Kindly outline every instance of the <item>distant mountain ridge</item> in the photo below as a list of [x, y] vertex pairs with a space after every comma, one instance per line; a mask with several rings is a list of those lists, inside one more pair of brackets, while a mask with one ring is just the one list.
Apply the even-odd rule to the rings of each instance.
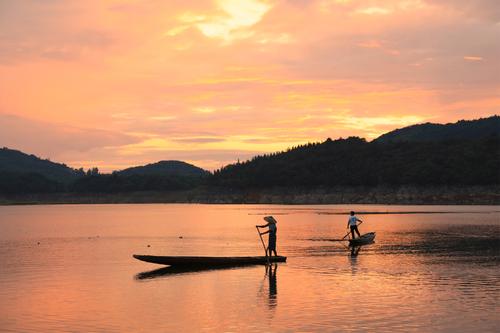
[[500, 185], [500, 174], [498, 170], [500, 165], [499, 138], [495, 137], [476, 140], [466, 140], [423, 142], [369, 142], [359, 137], [350, 137], [346, 139], [328, 140], [321, 143], [311, 143], [293, 148], [283, 152], [254, 157], [251, 161], [228, 165], [214, 172], [214, 176], [209, 178], [211, 185], [226, 188], [255, 189], [284, 188], [316, 188], [342, 186], [365, 186], [369, 187], [386, 186], [442, 186]]
[[165, 161], [129, 168], [109, 174], [100, 174], [96, 168], [86, 172], [15, 150], [6, 148], [0, 149], [0, 193], [21, 194], [56, 192], [67, 193], [123, 193], [153, 191], [180, 191], [202, 187], [215, 192], [220, 188], [232, 189], [301, 188], [319, 188], [341, 186], [365, 186], [369, 187], [414, 185], [423, 186], [448, 185], [452, 186], [491, 185], [500, 185], [500, 117], [496, 115], [488, 118], [443, 125], [429, 123], [402, 128], [385, 134], [370, 142], [357, 137], [312, 143], [261, 156], [256, 156], [248, 161], [228, 165], [212, 173], [182, 161]]
[[[62, 163], [53, 162], [47, 159], [43, 159], [34, 155], [27, 154], [18, 150], [10, 149], [6, 147], [0, 149], [0, 172], [7, 173], [26, 174], [30, 174], [34, 173], [39, 174], [49, 179], [63, 182], [83, 176], [83, 172], [72, 168]], [[209, 175], [208, 171], [185, 162], [179, 161], [172, 160], [168, 161], [162, 161], [142, 166], [131, 167], [120, 171], [114, 172], [121, 175], [149, 175], [172, 176], [195, 176], [193, 177]]]
[[426, 124], [410, 126], [387, 133], [370, 142], [358, 137], [334, 140], [328, 139], [321, 143], [311, 143], [295, 147], [282, 152], [257, 156], [246, 162], [228, 165], [216, 171], [210, 181], [212, 185], [230, 188], [255, 188], [259, 189], [278, 187], [285, 188], [304, 187], [308, 188], [342, 186], [391, 186], [414, 185], [424, 186], [445, 185], [456, 185], [463, 186], [500, 184], [500, 117], [496, 115], [488, 118], [443, 125], [435, 124]]
[[11, 149], [5, 147], [0, 150], [0, 172], [6, 173], [25, 174], [40, 174], [51, 180], [62, 182], [70, 181], [76, 178], [80, 175], [78, 171], [69, 167], [65, 164], [53, 162], [49, 160], [40, 158], [34, 155], [29, 155], [20, 151]]
[[82, 168], [78, 170], [70, 168], [67, 165], [40, 158], [34, 155], [29, 155], [17, 150], [2, 148], [0, 152], [0, 193], [11, 194], [49, 193], [62, 192], [91, 193], [103, 193], [149, 191], [172, 191], [193, 188], [202, 182], [209, 172], [190, 164], [179, 161], [166, 161], [130, 168], [110, 174], [100, 174], [97, 168], [89, 169], [86, 173]]
[[428, 123], [414, 125], [391, 131], [380, 136], [372, 141], [381, 143], [392, 142], [426, 142], [452, 140], [476, 140], [495, 136], [500, 138], [500, 116], [496, 115], [491, 117], [474, 120], [462, 120], [455, 123], [442, 124]]
[[195, 177], [205, 176], [209, 174], [209, 172], [201, 168], [195, 166], [191, 164], [185, 162], [173, 160], [166, 160], [153, 163], [142, 166], [138, 166], [125, 169], [120, 171], [116, 171], [117, 174], [122, 175], [153, 175], [172, 176]]

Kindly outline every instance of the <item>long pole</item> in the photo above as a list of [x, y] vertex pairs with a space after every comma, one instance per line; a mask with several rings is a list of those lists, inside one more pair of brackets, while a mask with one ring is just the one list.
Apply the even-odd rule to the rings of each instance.
[[259, 235], [259, 237], [263, 246], [265, 253], [268, 263], [269, 265], [269, 259], [266, 247], [261, 234], [258, 227], [256, 226], [257, 231]]

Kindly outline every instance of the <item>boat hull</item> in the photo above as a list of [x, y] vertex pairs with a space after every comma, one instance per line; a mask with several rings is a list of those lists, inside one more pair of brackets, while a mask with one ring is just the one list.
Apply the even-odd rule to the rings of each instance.
[[371, 232], [369, 233], [364, 234], [360, 237], [355, 239], [349, 239], [349, 245], [353, 245], [353, 246], [357, 245], [361, 245], [373, 243], [376, 235], [375, 232]]
[[263, 256], [241, 257], [217, 257], [173, 256], [163, 256], [141, 255], [133, 255], [134, 258], [143, 261], [156, 264], [179, 267], [221, 267], [245, 265], [253, 265], [280, 262], [286, 262], [286, 257], [282, 256], [273, 256], [267, 257]]

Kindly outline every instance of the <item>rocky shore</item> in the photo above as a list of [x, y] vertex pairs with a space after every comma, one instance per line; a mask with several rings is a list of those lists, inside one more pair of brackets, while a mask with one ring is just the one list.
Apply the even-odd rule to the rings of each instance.
[[255, 189], [242, 190], [238, 189], [224, 189], [202, 188], [186, 191], [162, 192], [136, 192], [92, 194], [59, 193], [45, 194], [36, 194], [0, 197], [0, 204], [4, 205], [27, 204], [102, 204], [135, 203], [198, 203], [221, 204], [391, 204], [426, 205], [500, 205], [500, 186], [469, 186], [465, 187], [439, 186], [425, 187], [407, 186], [399, 187], [339, 187], [312, 189], [290, 188]]

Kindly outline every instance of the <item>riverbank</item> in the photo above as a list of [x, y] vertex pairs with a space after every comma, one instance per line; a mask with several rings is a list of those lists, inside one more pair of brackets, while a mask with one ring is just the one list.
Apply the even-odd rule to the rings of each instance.
[[233, 189], [215, 189], [201, 188], [185, 191], [157, 192], [137, 192], [92, 194], [86, 193], [59, 193], [0, 196], [0, 205], [47, 204], [108, 204], [131, 203], [197, 203], [230, 204], [374, 204], [453, 205], [500, 205], [500, 186], [473, 186], [463, 187], [441, 186], [424, 187], [410, 186], [396, 187], [339, 187], [315, 189], [283, 188], [243, 190]]

